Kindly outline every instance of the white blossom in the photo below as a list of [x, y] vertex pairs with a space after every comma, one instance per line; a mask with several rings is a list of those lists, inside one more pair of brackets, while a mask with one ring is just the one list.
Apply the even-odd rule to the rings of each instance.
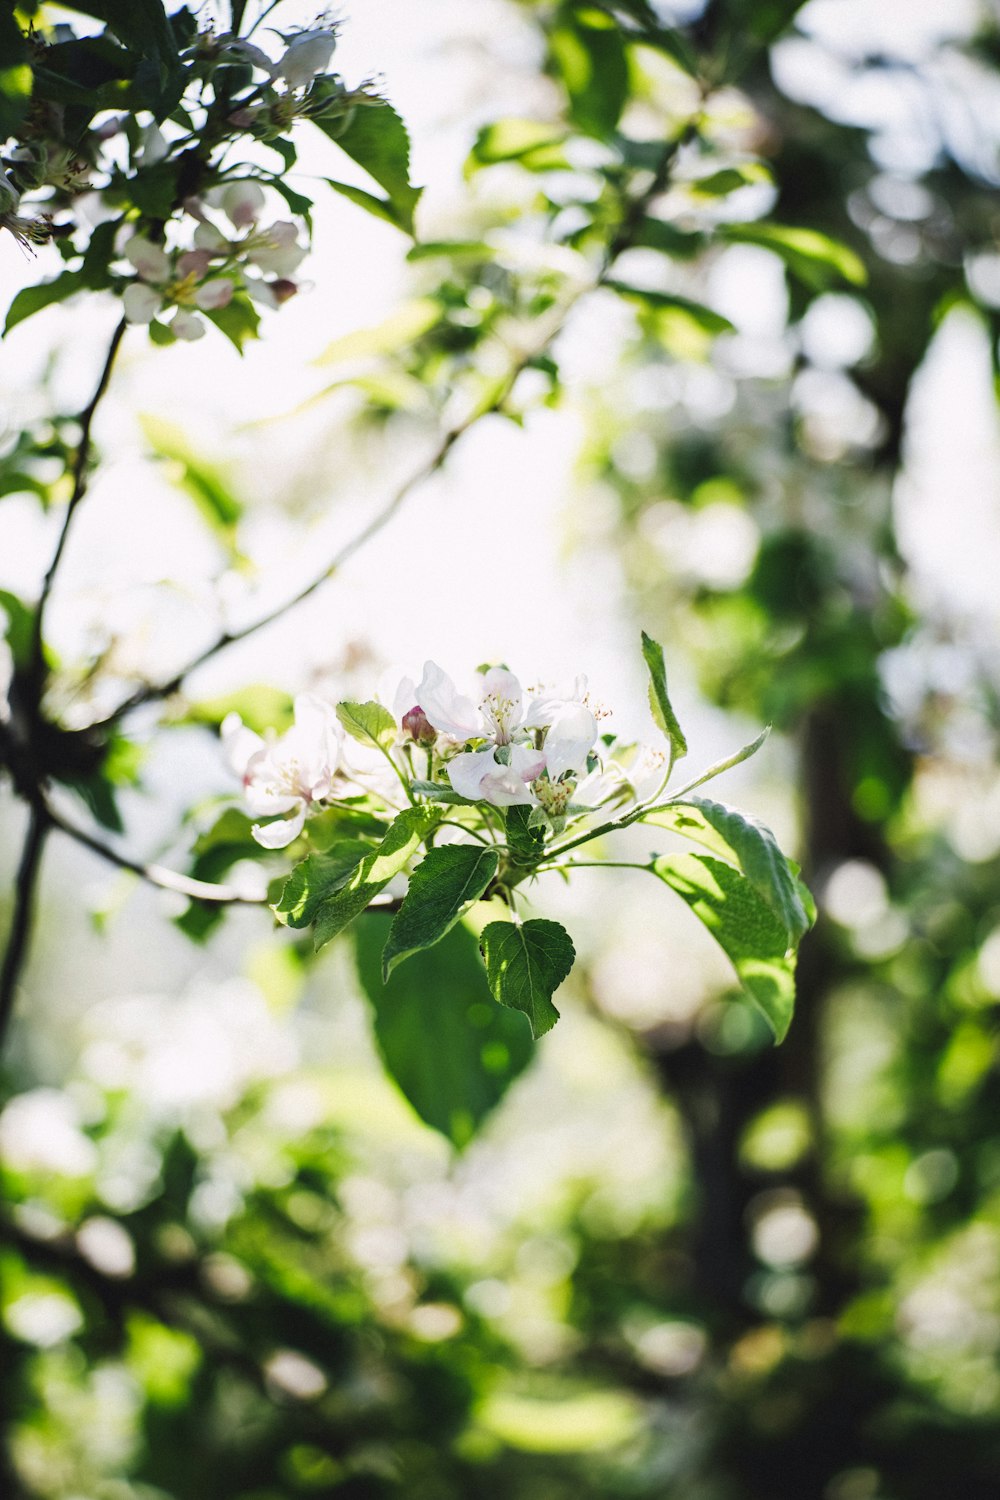
[[308, 810], [328, 797], [341, 752], [343, 733], [331, 704], [310, 694], [301, 694], [294, 700], [295, 725], [279, 738], [267, 740], [245, 726], [237, 713], [228, 715], [221, 726], [222, 739], [231, 768], [242, 778], [248, 811], [254, 816], [291, 815], [273, 823], [252, 826], [254, 840], [269, 849], [285, 848], [301, 833]]
[[336, 32], [329, 28], [316, 28], [300, 32], [292, 41], [274, 69], [274, 76], [283, 80], [291, 90], [307, 86], [315, 76], [324, 71], [332, 58], [336, 43]]

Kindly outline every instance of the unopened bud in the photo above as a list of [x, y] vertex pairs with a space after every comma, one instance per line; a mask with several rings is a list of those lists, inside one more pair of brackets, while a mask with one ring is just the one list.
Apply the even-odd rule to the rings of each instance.
[[299, 291], [298, 284], [287, 278], [277, 278], [268, 284], [279, 305], [289, 300]]
[[403, 717], [401, 722], [404, 733], [408, 734], [418, 744], [425, 747], [433, 745], [437, 737], [437, 732], [430, 723], [422, 709], [418, 706], [414, 706]]

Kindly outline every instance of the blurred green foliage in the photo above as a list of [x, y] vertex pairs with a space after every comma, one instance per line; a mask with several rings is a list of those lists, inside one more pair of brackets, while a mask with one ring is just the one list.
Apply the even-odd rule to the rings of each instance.
[[[251, 1069], [224, 1109], [173, 1117], [144, 1095], [140, 1068], [82, 1065], [61, 1096], [17, 1078], [4, 1116], [3, 1381], [10, 1493], [29, 1500], [275, 1500], [292, 1495], [439, 1500], [629, 1496], [661, 1500], [995, 1500], [1000, 1484], [1000, 1117], [996, 1108], [1000, 986], [1000, 848], [970, 854], [954, 831], [955, 808], [995, 792], [997, 685], [978, 680], [972, 702], [920, 675], [943, 626], [918, 611], [894, 537], [889, 493], [902, 463], [910, 388], [941, 320], [956, 303], [971, 307], [996, 343], [997, 309], [976, 294], [967, 269], [993, 246], [995, 171], [943, 135], [919, 169], [887, 170], [868, 131], [781, 92], [768, 50], [801, 7], [712, 0], [683, 28], [669, 28], [643, 2], [523, 7], [562, 105], [558, 121], [491, 123], [474, 142], [469, 172], [518, 171], [547, 222], [586, 202], [586, 222], [569, 217], [565, 243], [593, 244], [617, 194], [616, 168], [647, 144], [624, 133], [648, 48], [707, 87], [738, 89], [753, 123], [732, 151], [715, 122], [718, 162], [672, 218], [650, 216], [637, 243], [692, 272], [675, 293], [623, 284], [636, 325], [620, 381], [590, 392], [582, 480], [614, 498], [610, 531], [642, 620], [685, 647], [706, 698], [784, 735], [799, 817], [801, 866], [820, 893], [820, 922], [801, 950], [799, 1015], [779, 1051], [749, 1011], [711, 1001], [694, 1017], [645, 1028], [602, 1017], [642, 1084], [663, 1096], [656, 1123], [681, 1163], [656, 1204], [632, 1215], [606, 1200], [585, 1159], [537, 1219], [484, 1242], [441, 1197], [436, 1241], [416, 1209], [476, 1156], [422, 1176], [412, 1123], [386, 1089], [338, 1126], [285, 1081]], [[546, 312], [560, 283], [548, 270], [520, 279], [482, 244], [476, 222], [414, 254], [417, 320], [400, 353], [390, 337], [369, 344], [371, 412], [392, 423], [416, 388], [430, 405], [478, 374], [477, 355], [505, 318]], [[722, 241], [776, 255], [787, 279], [789, 360], [776, 375], [726, 375], [728, 400], [700, 409], [673, 376], [724, 332], [701, 267]], [[839, 375], [860, 403], [852, 431], [831, 433], [801, 397], [806, 317], [834, 289], [870, 321], [869, 350]], [[732, 576], [687, 565], [679, 544], [710, 517], [751, 541]], [[753, 186], [757, 163], [775, 187], [768, 222], [751, 229], [706, 220], [704, 203]], [[246, 829], [229, 812], [195, 847], [194, 873], [213, 879], [246, 851]], [[594, 191], [547, 190], [546, 172], [568, 173], [581, 134], [617, 153]], [[383, 1051], [395, 1045], [394, 977], [383, 987], [362, 936], [359, 961]], [[875, 56], [853, 61], [862, 76], [936, 93], [935, 66]], [[977, 62], [976, 88], [995, 87], [1000, 42], [986, 21], [946, 55]], [[482, 1078], [520, 1071], [523, 1036], [488, 1034]], [[912, 702], [890, 693], [891, 665], [905, 653], [923, 687]], [[41, 1110], [58, 1151], [31, 1156], [29, 1110]], [[630, 402], [636, 372], [654, 370], [668, 396]], [[956, 753], [951, 725], [974, 722], [980, 758]], [[886, 194], [885, 177], [920, 188], [922, 213]], [[539, 362], [548, 400], [567, 400], [552, 360]], [[467, 1130], [457, 1102], [441, 1126], [460, 1145]], [[9, 458], [32, 489], [35, 449]], [[385, 1120], [381, 1157], [365, 1133], [374, 1115]], [[493, 1100], [478, 1093], [464, 1107], [477, 1119]], [[3, 107], [18, 111], [16, 78]]]

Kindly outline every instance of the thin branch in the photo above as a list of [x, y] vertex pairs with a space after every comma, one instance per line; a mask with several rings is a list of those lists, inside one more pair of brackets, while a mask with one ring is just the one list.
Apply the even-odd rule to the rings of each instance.
[[47, 816], [40, 806], [32, 803], [15, 883], [13, 911], [0, 976], [0, 1047], [2, 1047], [15, 1002], [19, 978], [27, 955], [33, 917], [36, 886], [47, 829]]
[[681, 134], [666, 146], [652, 179], [644, 191], [631, 199], [615, 234], [611, 237], [594, 278], [571, 294], [548, 321], [543, 335], [518, 355], [490, 399], [473, 408], [470, 414], [445, 432], [433, 454], [401, 483], [389, 500], [354, 537], [338, 550], [318, 574], [293, 596], [242, 627], [225, 631], [163, 683], [143, 685], [128, 697], [109, 716], [94, 727], [105, 728], [142, 705], [169, 697], [180, 689], [186, 679], [223, 650], [265, 628], [308, 599], [342, 568], [344, 564], [395, 517], [413, 492], [442, 468], [454, 445], [485, 416], [501, 410], [522, 372], [548, 350], [580, 300], [605, 284], [616, 260], [632, 243], [653, 200], [663, 191], [678, 152], [697, 130], [697, 121], [692, 119]]
[[89, 404], [80, 415], [81, 435], [72, 467], [73, 486], [52, 560], [44, 577], [34, 618], [27, 678], [39, 696], [45, 673], [44, 650], [44, 616], [76, 512], [87, 491], [89, 461], [93, 420], [99, 404], [107, 389], [116, 357], [127, 326], [124, 316], [115, 328], [96, 388]]
[[151, 885], [198, 900], [204, 900], [223, 905], [245, 904], [264, 905], [267, 898], [248, 896], [232, 886], [213, 884], [192, 878], [158, 864], [139, 861], [123, 854], [64, 818], [47, 804], [43, 804], [43, 815], [49, 824], [108, 862], [135, 875]]

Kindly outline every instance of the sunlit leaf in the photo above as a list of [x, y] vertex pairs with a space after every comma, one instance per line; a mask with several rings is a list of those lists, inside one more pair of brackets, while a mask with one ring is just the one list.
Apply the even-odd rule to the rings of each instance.
[[730, 959], [744, 989], [769, 1024], [777, 1042], [783, 1040], [791, 1021], [795, 998], [795, 959], [785, 927], [741, 872], [714, 857], [692, 854], [665, 855], [654, 862], [653, 872], [683, 898]]
[[771, 250], [783, 260], [789, 271], [813, 291], [822, 291], [839, 281], [862, 287], [867, 281], [867, 270], [861, 258], [846, 245], [816, 230], [766, 223], [723, 226], [717, 233], [730, 242], [755, 245]]
[[654, 720], [669, 741], [671, 763], [687, 754], [687, 742], [670, 702], [667, 687], [664, 654], [661, 646], [643, 630], [641, 637], [642, 653], [649, 675], [649, 701]]
[[381, 955], [389, 924], [387, 916], [372, 912], [354, 927], [359, 978], [375, 1014], [375, 1037], [387, 1069], [420, 1117], [460, 1148], [467, 1144], [477, 1128], [534, 1056], [529, 1029], [523, 1020], [493, 1002], [474, 938], [460, 923], [433, 947], [416, 953], [384, 983], [381, 971]]
[[430, 849], [411, 875], [406, 896], [393, 921], [383, 955], [383, 975], [386, 979], [397, 966], [414, 953], [434, 945], [451, 929], [471, 903], [481, 897], [497, 872], [499, 860], [496, 850], [476, 844], [450, 844]]
[[559, 923], [544, 919], [532, 919], [520, 924], [503, 921], [489, 923], [480, 934], [480, 947], [484, 958], [491, 992], [498, 1003], [527, 1014], [533, 1037], [538, 1038], [554, 1026], [560, 1014], [552, 1002], [553, 993], [568, 975], [575, 959], [575, 948], [569, 935]]
[[803, 901], [801, 884], [770, 829], [756, 819], [722, 803], [700, 798], [690, 798], [653, 813], [646, 821], [664, 827], [705, 846], [714, 854], [737, 866], [784, 926], [790, 946], [796, 943], [812, 925]]
[[424, 838], [440, 817], [437, 809], [421, 806], [405, 810], [396, 817], [378, 848], [364, 858], [357, 867], [347, 884], [321, 902], [316, 913], [314, 938], [315, 948], [319, 950], [354, 920], [384, 888], [393, 877], [401, 872], [416, 852]]

